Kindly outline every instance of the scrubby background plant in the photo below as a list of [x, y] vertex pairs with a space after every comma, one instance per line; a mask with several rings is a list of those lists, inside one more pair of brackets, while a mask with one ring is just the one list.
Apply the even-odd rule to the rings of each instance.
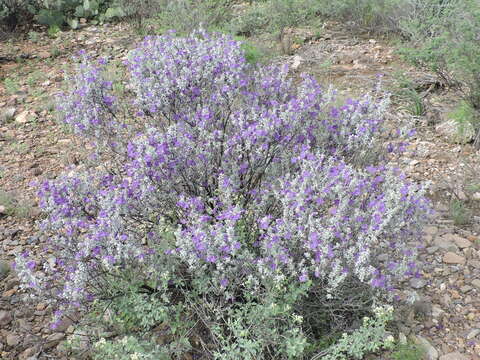
[[[107, 59], [92, 60], [83, 52], [79, 53], [77, 71], [68, 78], [71, 89], [61, 96], [58, 109], [60, 118], [76, 133], [95, 145], [96, 164], [88, 169], [73, 171], [39, 186], [40, 205], [47, 214], [40, 227], [50, 237], [49, 248], [55, 255], [55, 263], [46, 262], [41, 267], [25, 253], [16, 259], [16, 268], [25, 285], [56, 304], [54, 327], [66, 316], [79, 313], [102, 314], [103, 326], [126, 341], [121, 345], [100, 340], [105, 330], [91, 331], [101, 344], [96, 347], [100, 353], [143, 352], [146, 358], [159, 355], [174, 358], [184, 351], [214, 359], [302, 359], [324, 350], [314, 345], [330, 334], [356, 331], [355, 324], [372, 312], [372, 306], [391, 300], [398, 283], [419, 273], [416, 254], [422, 224], [429, 211], [423, 188], [407, 181], [398, 169], [386, 167], [390, 154], [404, 147], [400, 134], [392, 134], [382, 126], [389, 98], [377, 90], [357, 100], [349, 99], [339, 105], [334, 90], [324, 88], [306, 74], [298, 87], [288, 78], [288, 68], [253, 66], [246, 61], [241, 43], [226, 35], [213, 34], [201, 30], [182, 38], [172, 33], [146, 39], [127, 57], [124, 93], [109, 75]], [[359, 334], [372, 340], [353, 355], [386, 346], [377, 330], [383, 328], [367, 322]], [[340, 353], [352, 341], [345, 337], [338, 344]], [[161, 337], [164, 346], [153, 345]]]

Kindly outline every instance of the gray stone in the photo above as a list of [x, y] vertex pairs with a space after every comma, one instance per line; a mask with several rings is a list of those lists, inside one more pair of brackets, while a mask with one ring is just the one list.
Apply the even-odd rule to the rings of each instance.
[[10, 312], [4, 311], [0, 311], [0, 326], [3, 327], [4, 327], [9, 324], [12, 320], [12, 316]]
[[11, 333], [7, 335], [6, 338], [7, 345], [11, 346], [12, 347], [16, 346], [20, 343], [21, 339], [20, 336], [19, 336], [15, 334]]
[[479, 290], [480, 290], [480, 279], [475, 279], [470, 283]]
[[428, 254], [432, 255], [433, 254], [437, 251], [438, 251], [439, 248], [437, 246], [434, 246], [430, 247], [426, 248], [426, 249], [428, 253]]
[[462, 122], [462, 127], [460, 128], [456, 121], [452, 120], [448, 120], [439, 125], [436, 126], [436, 131], [441, 134], [445, 136], [449, 142], [456, 143], [464, 144], [469, 142], [473, 140], [475, 136], [475, 130], [473, 126], [470, 122]]
[[470, 360], [470, 358], [458, 352], [455, 352], [447, 354], [441, 356], [440, 359], [441, 360]]
[[475, 329], [471, 330], [466, 336], [467, 340], [471, 340], [476, 337], [480, 334], [480, 329]]
[[456, 251], [459, 249], [458, 248], [454, 242], [447, 238], [443, 237], [436, 237], [433, 242], [433, 245], [448, 251]]
[[439, 354], [437, 350], [431, 345], [429, 341], [421, 336], [413, 336], [412, 339], [415, 343], [422, 346], [425, 350], [425, 358], [428, 360], [437, 360], [439, 356]]
[[425, 285], [426, 284], [424, 280], [420, 278], [411, 278], [409, 282], [411, 287], [417, 289], [423, 288]]

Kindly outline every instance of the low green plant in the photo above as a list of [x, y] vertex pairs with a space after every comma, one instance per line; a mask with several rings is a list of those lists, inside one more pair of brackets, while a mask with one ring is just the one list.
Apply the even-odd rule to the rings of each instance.
[[455, 225], [464, 225], [469, 223], [471, 218], [471, 212], [464, 200], [457, 199], [453, 199], [450, 203], [450, 213], [453, 219]]
[[375, 307], [373, 313], [373, 317], [364, 317], [362, 326], [355, 330], [350, 334], [344, 333], [335, 343], [326, 350], [314, 356], [311, 360], [334, 360], [363, 359], [368, 353], [375, 352], [382, 349], [391, 349], [394, 345], [394, 339], [392, 335], [386, 336], [386, 327], [389, 322], [393, 320], [393, 307], [388, 306], [386, 307]]
[[50, 25], [47, 31], [48, 36], [51, 38], [56, 38], [61, 31], [60, 26], [56, 24], [52, 24], [54, 25]]
[[471, 104], [466, 101], [462, 101], [455, 109], [454, 111], [449, 114], [452, 119], [456, 122], [458, 129], [459, 134], [462, 138], [467, 131], [467, 128], [473, 128], [477, 133], [475, 141], [480, 141], [480, 113], [473, 108]]
[[38, 43], [40, 40], [40, 33], [35, 31], [31, 31], [28, 33], [28, 37], [30, 41], [34, 43]]
[[13, 78], [8, 77], [4, 79], [3, 84], [8, 95], [12, 95], [19, 91], [19, 87], [20, 89], [18, 82]]
[[180, 0], [172, 1], [164, 0], [160, 11], [155, 20], [157, 28], [157, 32], [162, 33], [168, 30], [174, 29], [180, 35], [189, 34], [200, 27], [210, 30], [214, 29], [217, 30], [223, 29], [233, 17], [232, 9], [235, 1], [231, 0], [205, 0], [201, 1], [193, 0]]
[[5, 212], [7, 215], [14, 216], [20, 218], [28, 218], [32, 212], [32, 208], [31, 204], [25, 201], [19, 201], [14, 195], [10, 193], [0, 189], [0, 205], [5, 207]]
[[272, 33], [277, 35], [282, 33], [284, 29], [301, 25], [305, 25], [318, 17], [322, 5], [322, 1], [312, 0], [272, 0], [264, 2], [255, 2], [245, 11], [237, 17], [234, 18], [230, 27], [234, 33], [239, 35], [250, 36], [264, 32]]
[[452, 88], [457, 89], [467, 106], [461, 104], [460, 108], [461, 116], [468, 116], [473, 122], [477, 135], [475, 141], [475, 146], [480, 148], [480, 126], [478, 120], [480, 112], [480, 52], [478, 32], [480, 25], [480, 2], [473, 0], [442, 1], [441, 5], [431, 17], [423, 22], [405, 22], [412, 42], [401, 51], [405, 58], [417, 66], [426, 68], [436, 73]]
[[408, 343], [406, 344], [397, 344], [390, 355], [393, 360], [422, 360], [426, 350], [419, 345], [415, 344]]
[[408, 78], [405, 74], [401, 73], [397, 73], [394, 75], [396, 80], [395, 84], [392, 88], [392, 91], [395, 97], [399, 99], [402, 102], [407, 104], [406, 107], [411, 114], [415, 116], [421, 116], [425, 115], [425, 107], [422, 94], [418, 93], [412, 80]]

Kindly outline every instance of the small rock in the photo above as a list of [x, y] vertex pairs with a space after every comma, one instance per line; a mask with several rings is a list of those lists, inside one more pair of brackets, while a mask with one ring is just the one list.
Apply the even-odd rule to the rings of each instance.
[[304, 60], [301, 56], [297, 55], [296, 54], [293, 58], [292, 69], [296, 70], [301, 64]]
[[0, 205], [0, 215], [2, 215], [6, 214], [6, 207], [2, 205]]
[[434, 246], [426, 248], [427, 253], [431, 255], [435, 253], [437, 251], [438, 251], [439, 248], [437, 246]]
[[412, 339], [415, 343], [424, 347], [426, 353], [424, 357], [428, 360], [437, 360], [439, 356], [439, 354], [437, 350], [429, 343], [429, 341], [424, 338], [420, 336], [413, 336]]
[[415, 289], [419, 289], [424, 287], [425, 285], [425, 281], [423, 279], [417, 278], [411, 278], [409, 282], [411, 287]]
[[443, 257], [443, 262], [449, 264], [465, 264], [465, 258], [452, 252], [447, 252]]
[[9, 324], [12, 320], [12, 316], [9, 312], [5, 311], [0, 311], [0, 326], [3, 327], [4, 327]]
[[470, 358], [458, 352], [455, 352], [447, 354], [441, 356], [440, 359], [441, 360], [470, 360]]
[[468, 285], [463, 285], [465, 286], [460, 287], [460, 289], [462, 293], [466, 293], [473, 289], [474, 288]]
[[21, 339], [20, 336], [19, 336], [15, 334], [11, 333], [7, 335], [6, 338], [7, 345], [11, 346], [12, 347], [16, 346], [20, 343]]
[[480, 289], [480, 279], [475, 279], [471, 282], [471, 286], [472, 285], [478, 289], [479, 291]]
[[29, 112], [25, 110], [26, 111], [21, 112], [17, 117], [16, 115], [15, 121], [18, 123], [23, 124], [27, 122], [28, 121], [29, 113]]
[[432, 308], [432, 316], [435, 318], [437, 318], [441, 316], [444, 312], [439, 306], [433, 305]]
[[476, 337], [480, 334], [480, 329], [475, 329], [471, 330], [466, 336], [467, 340], [471, 340]]

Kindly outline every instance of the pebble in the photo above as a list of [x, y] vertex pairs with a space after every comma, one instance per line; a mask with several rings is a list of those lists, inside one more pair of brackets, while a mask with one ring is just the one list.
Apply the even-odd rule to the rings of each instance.
[[0, 205], [0, 215], [2, 215], [6, 214], [6, 207], [2, 205]]
[[461, 264], [461, 265], [465, 264], [465, 258], [455, 253], [451, 252], [448, 252], [444, 254], [443, 258], [443, 262], [449, 264]]

